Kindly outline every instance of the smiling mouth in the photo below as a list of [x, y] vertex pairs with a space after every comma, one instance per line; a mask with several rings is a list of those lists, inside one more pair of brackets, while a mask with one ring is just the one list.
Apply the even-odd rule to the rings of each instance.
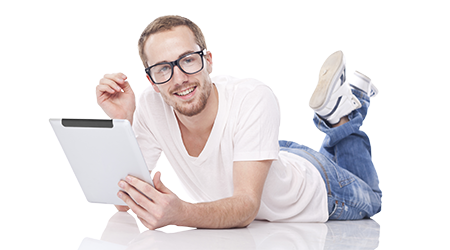
[[185, 96], [193, 92], [196, 88], [195, 86], [190, 88], [189, 88], [183, 91], [174, 93], [175, 95], [180, 96]]

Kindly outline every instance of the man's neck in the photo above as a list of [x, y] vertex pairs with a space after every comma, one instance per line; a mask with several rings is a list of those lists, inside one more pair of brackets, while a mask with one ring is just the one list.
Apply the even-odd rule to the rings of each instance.
[[181, 130], [187, 132], [191, 134], [195, 134], [203, 137], [206, 133], [208, 137], [210, 133], [214, 124], [215, 119], [218, 111], [218, 93], [215, 85], [213, 83], [213, 87], [210, 95], [207, 101], [207, 105], [205, 107], [203, 111], [196, 115], [190, 117], [182, 115], [175, 111], [176, 116]]

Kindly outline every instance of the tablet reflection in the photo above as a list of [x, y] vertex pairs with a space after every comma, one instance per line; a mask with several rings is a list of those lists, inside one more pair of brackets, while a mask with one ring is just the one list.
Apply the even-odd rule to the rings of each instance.
[[332, 221], [325, 223], [272, 223], [260, 221], [255, 221], [246, 228], [238, 229], [213, 230], [205, 229], [195, 229], [174, 233], [168, 233], [150, 230], [140, 233], [134, 217], [127, 213], [118, 212], [110, 219], [100, 241], [88, 238], [84, 239], [78, 250], [88, 250], [92, 249], [101, 250], [116, 250], [128, 249], [132, 250], [145, 249], [245, 249], [359, 249], [376, 249], [379, 241], [380, 227], [376, 222], [370, 219], [357, 221]]

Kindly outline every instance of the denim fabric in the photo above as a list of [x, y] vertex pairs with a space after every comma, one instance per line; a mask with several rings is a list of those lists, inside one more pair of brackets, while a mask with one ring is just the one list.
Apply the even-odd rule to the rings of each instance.
[[314, 121], [317, 128], [326, 134], [319, 153], [305, 146], [289, 141], [279, 141], [280, 146], [280, 150], [287, 151], [298, 155], [306, 159], [314, 165], [319, 171], [325, 183], [327, 189], [329, 218], [331, 220], [352, 220], [368, 218], [381, 211], [381, 200], [382, 194], [379, 188], [379, 183], [377, 174], [371, 159], [371, 148], [369, 138], [360, 128], [367, 114], [367, 111], [370, 104], [370, 98], [362, 92], [357, 90], [353, 90], [353, 94], [358, 98], [362, 105], [362, 107], [348, 115], [349, 122], [341, 126], [332, 129], [328, 124], [315, 114]]

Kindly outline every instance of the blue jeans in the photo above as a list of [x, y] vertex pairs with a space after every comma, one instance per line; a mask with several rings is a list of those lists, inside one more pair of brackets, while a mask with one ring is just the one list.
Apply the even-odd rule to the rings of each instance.
[[381, 211], [381, 200], [382, 194], [379, 188], [379, 183], [377, 174], [371, 159], [371, 148], [369, 138], [364, 132], [359, 129], [365, 119], [370, 102], [370, 98], [362, 92], [357, 90], [353, 90], [353, 94], [360, 100], [362, 107], [354, 111], [348, 115], [349, 122], [336, 128], [332, 128], [319, 117], [315, 114], [314, 121], [317, 128], [326, 134], [319, 153], [305, 146], [289, 141], [279, 141], [281, 150], [296, 154], [306, 159], [314, 165], [320, 173], [325, 183], [328, 197], [329, 220], [352, 220], [368, 218]]

